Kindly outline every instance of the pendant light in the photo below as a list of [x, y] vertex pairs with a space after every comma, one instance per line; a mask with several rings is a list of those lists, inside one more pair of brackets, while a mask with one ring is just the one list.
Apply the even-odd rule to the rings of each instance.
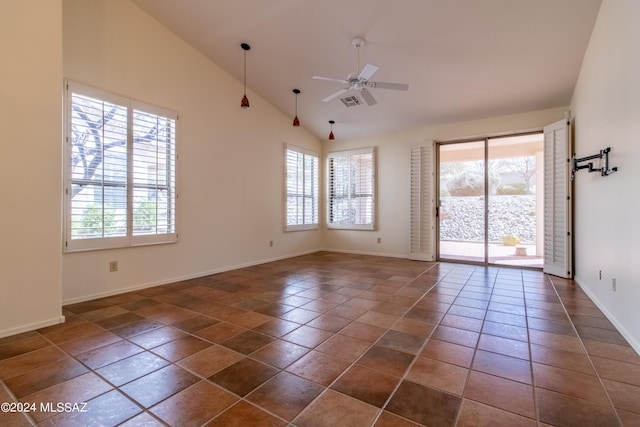
[[298, 120], [297, 113], [297, 104], [298, 94], [302, 93], [301, 92], [298, 88], [292, 90], [295, 95], [295, 116], [293, 120], [293, 126], [295, 127], [299, 127], [300, 125], [299, 118]]
[[332, 130], [333, 124], [335, 124], [335, 122], [334, 120], [330, 120], [329, 122], [331, 127], [330, 133], [328, 139], [331, 140], [335, 140], [335, 137]]
[[241, 47], [244, 51], [244, 62], [243, 77], [244, 93], [243, 97], [241, 101], [241, 108], [244, 109], [248, 109], [250, 106], [249, 101], [246, 95], [246, 52], [250, 49], [250, 45], [246, 43], [241, 43]]

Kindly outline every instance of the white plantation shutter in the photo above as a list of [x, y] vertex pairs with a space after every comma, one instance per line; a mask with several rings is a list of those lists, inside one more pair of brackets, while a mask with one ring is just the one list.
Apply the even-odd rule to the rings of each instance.
[[433, 143], [423, 146], [413, 147], [411, 151], [411, 191], [410, 254], [409, 258], [414, 260], [431, 261], [435, 260], [434, 242], [435, 238], [434, 185], [433, 150]]
[[175, 217], [176, 183], [175, 179], [176, 155], [176, 114], [153, 106], [135, 103], [129, 99], [74, 82], [67, 82], [65, 104], [65, 201], [64, 206], [65, 252], [122, 247], [140, 244], [171, 242], [176, 240]]
[[319, 202], [319, 159], [317, 155], [300, 148], [285, 145], [285, 191], [286, 195], [285, 224], [285, 231], [305, 230], [318, 228], [319, 220], [318, 210]]
[[571, 197], [570, 166], [570, 126], [568, 121], [565, 119], [544, 127], [544, 258], [543, 269], [545, 273], [567, 278], [572, 277]]
[[329, 228], [375, 230], [375, 147], [361, 149], [329, 153], [327, 159], [328, 176], [327, 223]]

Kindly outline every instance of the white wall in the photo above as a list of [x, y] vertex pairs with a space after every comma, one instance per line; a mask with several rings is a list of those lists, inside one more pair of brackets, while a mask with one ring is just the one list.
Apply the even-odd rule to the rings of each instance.
[[[242, 110], [239, 106], [242, 95], [242, 85], [127, 0], [63, 0], [63, 33], [64, 77], [130, 97], [178, 111], [180, 115], [179, 130], [179, 242], [175, 244], [69, 254], [63, 255], [63, 302], [78, 301], [152, 285], [315, 251], [321, 248], [320, 231], [283, 232], [283, 171], [283, 146], [285, 142], [320, 152], [320, 142], [301, 128], [293, 128], [289, 117], [276, 110], [249, 90], [250, 110]], [[107, 266], [110, 260], [118, 260], [119, 271], [111, 274]]]
[[22, 332], [62, 321], [61, 310], [61, 166], [61, 114], [62, 74], [61, 1], [49, 0], [16, 1], [3, 1], [0, 16], [0, 121], [2, 154], [0, 162], [0, 222], [2, 229], [0, 240], [0, 337]]
[[[339, 125], [334, 127], [336, 141], [326, 142], [324, 146], [325, 152], [372, 146], [377, 146], [377, 220], [377, 231], [369, 231], [326, 230], [323, 235], [326, 250], [404, 257], [409, 257], [410, 233], [410, 147], [432, 140], [446, 140], [476, 136], [482, 136], [537, 129], [561, 119], [568, 107], [562, 107], [545, 110], [479, 120], [420, 127], [399, 132], [357, 140], [344, 141], [339, 139]], [[381, 244], [377, 243], [377, 237], [381, 237]]]
[[[635, 348], [640, 353], [640, 223], [638, 215], [640, 208], [639, 188], [640, 172], [638, 165], [640, 158], [640, 28], [637, 21], [640, 16], [640, 3], [636, 0], [604, 0], [586, 53], [572, 102], [572, 110], [575, 117], [575, 152], [579, 158], [598, 153], [602, 148], [611, 147], [610, 160], [611, 166], [619, 166], [619, 172], [604, 178], [596, 173], [578, 172], [575, 183], [575, 279], [609, 317]], [[612, 291], [611, 282], [614, 277], [617, 281], [617, 292]], [[602, 281], [598, 278], [601, 269]]]

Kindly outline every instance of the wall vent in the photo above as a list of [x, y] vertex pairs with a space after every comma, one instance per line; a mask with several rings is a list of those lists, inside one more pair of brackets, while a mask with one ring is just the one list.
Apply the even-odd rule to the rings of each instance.
[[362, 101], [357, 97], [358, 96], [353, 95], [342, 98], [341, 99], [341, 100], [346, 107], [352, 107], [357, 106], [362, 104]]

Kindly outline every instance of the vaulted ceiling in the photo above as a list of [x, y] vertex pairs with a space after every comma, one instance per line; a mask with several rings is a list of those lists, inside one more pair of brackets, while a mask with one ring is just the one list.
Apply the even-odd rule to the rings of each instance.
[[[236, 0], [131, 0], [137, 5], [240, 81], [243, 77], [243, 41], [252, 47], [247, 53], [247, 87], [293, 118], [295, 105], [294, 87], [301, 90], [298, 100], [298, 115], [303, 126], [323, 140], [328, 136], [330, 120], [335, 120], [334, 131], [340, 138], [357, 138], [418, 126], [511, 114], [568, 105], [599, 8], [600, 0]], [[371, 81], [408, 83], [407, 92], [375, 88], [370, 89], [378, 104], [346, 107], [339, 97], [324, 103], [322, 99], [342, 88], [341, 83], [311, 79], [314, 75], [345, 79], [352, 73], [358, 74], [358, 49], [360, 68], [370, 63], [378, 67]], [[365, 45], [357, 49], [351, 44], [355, 36], [365, 38]], [[260, 108], [254, 101], [251, 108]], [[237, 109], [242, 96], [239, 92]]]

